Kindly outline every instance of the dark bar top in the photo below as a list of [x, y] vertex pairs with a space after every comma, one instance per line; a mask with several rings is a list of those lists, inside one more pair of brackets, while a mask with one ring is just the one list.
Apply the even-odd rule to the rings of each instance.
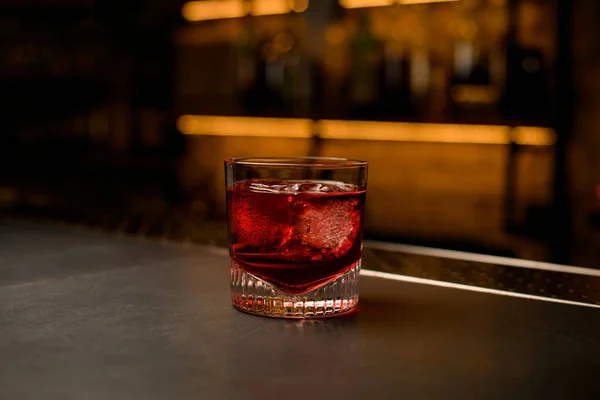
[[[86, 229], [0, 218], [0, 398], [5, 399], [261, 399], [282, 398], [465, 399], [594, 399], [600, 391], [600, 317], [596, 305], [577, 305], [467, 290], [461, 287], [442, 287], [427, 283], [402, 281], [404, 276], [368, 271], [361, 279], [360, 311], [352, 316], [321, 320], [277, 320], [244, 315], [230, 306], [228, 258], [225, 248], [127, 237]], [[424, 269], [437, 267], [438, 260], [428, 264], [426, 256], [414, 262]], [[363, 264], [368, 270], [371, 262], [367, 257]]]

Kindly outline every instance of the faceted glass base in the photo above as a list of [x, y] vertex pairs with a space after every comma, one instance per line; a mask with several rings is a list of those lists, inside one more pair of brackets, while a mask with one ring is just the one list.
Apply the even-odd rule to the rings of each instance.
[[334, 280], [306, 293], [295, 295], [285, 293], [270, 284], [243, 270], [232, 259], [231, 264], [231, 292], [233, 305], [239, 310], [250, 313], [265, 316], [285, 318], [307, 318], [324, 317], [343, 314], [352, 311], [358, 303], [359, 275], [361, 264], [360, 260], [348, 271]]

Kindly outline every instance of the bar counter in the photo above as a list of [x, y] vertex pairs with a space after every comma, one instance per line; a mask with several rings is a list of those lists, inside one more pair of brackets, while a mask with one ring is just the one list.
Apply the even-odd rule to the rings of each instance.
[[337, 399], [457, 398], [466, 399], [593, 399], [600, 393], [600, 318], [598, 302], [599, 274], [595, 270], [381, 243], [366, 243], [359, 312], [346, 317], [311, 320], [278, 320], [245, 315], [230, 307], [228, 253], [223, 247], [126, 236], [83, 228], [6, 217], [0, 220], [0, 398], [5, 399], [255, 399]]

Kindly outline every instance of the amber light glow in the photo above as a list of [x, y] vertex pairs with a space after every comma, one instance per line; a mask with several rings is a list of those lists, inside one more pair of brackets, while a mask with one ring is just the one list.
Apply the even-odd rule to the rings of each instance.
[[388, 6], [394, 4], [395, 0], [339, 0], [340, 5], [345, 8], [362, 8], [371, 7]]
[[497, 144], [504, 144], [509, 143], [509, 129], [501, 126], [469, 125], [441, 124], [408, 123], [386, 122], [356, 121], [324, 120], [319, 122], [318, 132], [322, 138], [331, 139], [342, 139], [396, 141], [454, 143]]
[[514, 129], [512, 139], [510, 127], [504, 126], [474, 125], [458, 124], [437, 124], [389, 122], [353, 121], [325, 120], [319, 122], [318, 132], [322, 138], [333, 139], [373, 140], [392, 141], [428, 142], [443, 143], [498, 144], [509, 144], [512, 140], [521, 145], [550, 146], [555, 143], [555, 135], [553, 130], [545, 128], [531, 127], [518, 127]]
[[535, 127], [516, 127], [513, 132], [514, 132], [514, 136], [513, 140], [518, 144], [525, 145], [534, 145], [551, 146], [555, 144], [556, 140], [556, 136], [555, 131], [549, 128]]
[[203, 116], [185, 115], [178, 118], [177, 127], [182, 133], [188, 135], [235, 136], [260, 137], [310, 138], [316, 135], [324, 139], [368, 140], [476, 144], [509, 144], [513, 140], [516, 144], [535, 146], [552, 146], [556, 140], [555, 132], [551, 128], [533, 127], [517, 127], [513, 129], [507, 126], [472, 125], [460, 124], [442, 124], [360, 121], [327, 120], [315, 121], [306, 119], [247, 117]]
[[182, 9], [182, 15], [187, 21], [194, 22], [244, 17], [249, 14], [256, 16], [260, 16], [286, 14], [292, 11], [297, 12], [303, 12], [309, 7], [309, 0], [255, 0], [250, 4], [243, 0], [207, 0], [203, 1], [192, 1], [185, 3]]
[[456, 85], [451, 91], [451, 95], [454, 100], [461, 103], [484, 104], [491, 104], [496, 102], [499, 100], [500, 94], [498, 89], [492, 86], [464, 85]]
[[184, 4], [182, 10], [182, 14], [185, 19], [189, 21], [197, 21], [236, 18], [241, 17], [247, 14], [246, 6], [241, 0], [223, 0], [219, 1], [215, 0], [207, 0], [205, 1], [192, 1]]
[[183, 134], [190, 135], [236, 136], [261, 137], [302, 138], [308, 138], [312, 137], [312, 120], [306, 119], [247, 117], [211, 116], [204, 116], [184, 115], [179, 118], [177, 122], [177, 127]]
[[307, 10], [309, 5], [309, 0], [288, 0], [289, 7], [295, 12], [301, 13]]
[[431, 3], [454, 2], [459, 0], [339, 0], [340, 5], [345, 8], [361, 8], [374, 7], [389, 6], [395, 4], [402, 4], [406, 5], [411, 4], [424, 4]]
[[287, 0], [253, 0], [252, 5], [251, 14], [257, 16], [268, 15], [285, 14], [291, 11]]
[[451, 2], [455, 2], [459, 0], [397, 0], [398, 5], [399, 4], [406, 4], [404, 5], [413, 4], [421, 4], [434, 3]]

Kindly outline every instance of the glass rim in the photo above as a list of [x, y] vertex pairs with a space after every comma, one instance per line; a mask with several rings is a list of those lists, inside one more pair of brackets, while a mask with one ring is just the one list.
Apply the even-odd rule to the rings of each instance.
[[[353, 159], [330, 157], [297, 156], [299, 157], [251, 157], [231, 158], [225, 159], [225, 163], [229, 165], [275, 167], [311, 168], [316, 167], [338, 168], [361, 167], [369, 165], [367, 161]], [[311, 162], [304, 162], [306, 161], [313, 161]]]

